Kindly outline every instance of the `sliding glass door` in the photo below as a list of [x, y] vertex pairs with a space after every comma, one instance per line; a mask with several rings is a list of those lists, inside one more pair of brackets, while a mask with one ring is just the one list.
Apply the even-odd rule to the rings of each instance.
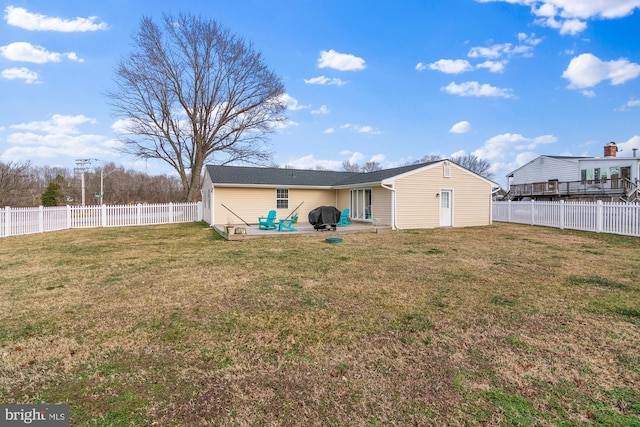
[[350, 218], [358, 220], [371, 220], [372, 216], [372, 189], [358, 189], [356, 190], [351, 190], [351, 197]]

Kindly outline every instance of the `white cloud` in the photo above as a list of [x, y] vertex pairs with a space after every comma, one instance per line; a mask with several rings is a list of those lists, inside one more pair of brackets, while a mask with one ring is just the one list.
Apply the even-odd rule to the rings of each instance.
[[359, 133], [363, 133], [377, 135], [381, 134], [382, 132], [373, 128], [373, 127], [366, 125], [368, 126], [354, 126], [355, 130]]
[[85, 124], [96, 124], [95, 119], [81, 115], [72, 116], [56, 114], [47, 120], [17, 124], [9, 126], [10, 133], [5, 140], [13, 146], [3, 152], [3, 158], [16, 161], [29, 160], [40, 158], [51, 158], [63, 156], [73, 158], [81, 157], [94, 158], [115, 155], [110, 149], [114, 141], [103, 136], [82, 132], [79, 127]]
[[38, 78], [39, 78], [39, 74], [24, 67], [19, 68], [12, 68], [3, 70], [1, 73], [2, 78], [10, 80], [19, 79], [23, 80], [27, 84], [35, 83], [39, 83]]
[[108, 25], [103, 22], [99, 22], [100, 17], [92, 16], [87, 18], [77, 17], [73, 20], [69, 20], [56, 17], [49, 17], [45, 15], [32, 13], [23, 8], [10, 6], [5, 9], [5, 19], [9, 25], [19, 27], [27, 30], [38, 31], [78, 32], [95, 31], [108, 29]]
[[511, 49], [511, 43], [507, 43], [503, 44], [496, 44], [489, 47], [475, 47], [471, 48], [467, 55], [472, 58], [484, 58], [495, 59], [500, 57]]
[[15, 42], [5, 46], [0, 46], [0, 55], [12, 61], [19, 61], [36, 63], [59, 62], [65, 57], [70, 60], [81, 62], [85, 61], [77, 57], [77, 56], [74, 52], [66, 53], [50, 52], [41, 46], [35, 46], [26, 42]]
[[349, 83], [338, 78], [328, 78], [323, 75], [309, 79], [304, 79], [305, 84], [324, 85], [334, 85], [341, 86]]
[[429, 69], [438, 71], [449, 74], [458, 74], [474, 70], [469, 62], [465, 60], [459, 60], [441, 59], [437, 61], [428, 65]]
[[290, 127], [299, 126], [299, 123], [295, 121], [288, 119], [286, 119], [286, 120], [273, 123], [272, 124], [273, 129], [282, 130]]
[[[637, 149], [640, 150], [640, 136], [637, 135], [624, 142], [617, 144], [620, 151], [627, 154], [624, 155], [630, 158], [633, 154], [633, 149]], [[637, 152], [637, 155], [640, 156], [640, 152]]]
[[427, 69], [428, 67], [428, 65], [421, 62], [418, 62], [418, 64], [416, 64], [415, 69], [418, 71], [423, 71]]
[[515, 46], [511, 43], [496, 44], [486, 47], [479, 46], [471, 48], [467, 55], [469, 58], [478, 58], [497, 59], [504, 56], [511, 57], [517, 56], [524, 57], [528, 57], [532, 56], [534, 47], [543, 40], [535, 37], [535, 34], [527, 35], [524, 33], [518, 33], [518, 39], [520, 43]]
[[625, 111], [632, 108], [636, 107], [640, 107], [640, 100], [631, 100], [618, 109], [618, 111]]
[[114, 133], [120, 135], [128, 134], [129, 132], [130, 127], [132, 126], [134, 122], [129, 119], [119, 119], [112, 123], [111, 128]]
[[335, 129], [333, 128], [328, 128], [322, 132], [325, 134], [331, 134], [335, 133]]
[[470, 131], [471, 130], [471, 126], [470, 122], [466, 121], [460, 121], [452, 126], [449, 131], [451, 133], [466, 133]]
[[587, 53], [577, 56], [571, 60], [569, 65], [562, 75], [563, 78], [567, 79], [570, 83], [568, 87], [572, 89], [588, 88], [593, 87], [605, 80], [610, 80], [612, 85], [618, 85], [634, 79], [640, 75], [640, 64], [633, 63], [624, 58], [606, 62], [601, 60], [592, 54]]
[[286, 104], [286, 107], [288, 110], [295, 111], [303, 109], [306, 109], [311, 107], [311, 105], [299, 105], [298, 100], [285, 93], [280, 96], [280, 101]]
[[472, 153], [481, 158], [490, 161], [502, 161], [508, 158], [512, 158], [516, 153], [533, 150], [540, 145], [551, 144], [557, 142], [558, 138], [552, 135], [544, 135], [532, 138], [525, 137], [520, 134], [505, 133], [505, 134], [495, 136], [486, 141], [482, 147]]
[[548, 27], [554, 29], [559, 30], [561, 35], [576, 35], [583, 31], [587, 28], [587, 24], [585, 22], [575, 19], [563, 20], [559, 21], [552, 17], [542, 19], [538, 19], [534, 20], [535, 24]]
[[321, 51], [318, 61], [318, 68], [332, 68], [341, 71], [356, 71], [363, 70], [367, 67], [364, 59], [350, 54], [339, 53], [332, 49], [328, 51]]
[[588, 98], [592, 98], [596, 97], [596, 93], [592, 90], [584, 90], [580, 93], [582, 93], [582, 95]]
[[559, 30], [561, 34], [569, 34], [574, 35], [579, 33], [585, 29], [587, 25], [584, 21], [592, 19], [612, 19], [621, 18], [633, 14], [636, 9], [640, 7], [640, 0], [475, 0], [482, 3], [501, 1], [530, 7], [532, 14], [536, 16], [534, 23]]
[[330, 112], [326, 105], [322, 105], [319, 109], [311, 111], [311, 114], [329, 114]]
[[476, 68], [485, 68], [494, 73], [501, 73], [503, 72], [508, 61], [504, 60], [500, 61], [494, 61], [488, 60], [478, 65], [477, 64]]
[[352, 129], [357, 132], [359, 133], [363, 133], [377, 135], [381, 134], [382, 132], [373, 128], [373, 127], [367, 125], [363, 126], [362, 126], [355, 124], [347, 123], [340, 126], [341, 129]]
[[519, 42], [529, 44], [527, 45], [535, 46], [542, 42], [543, 39], [541, 38], [536, 37], [535, 33], [529, 34], [524, 33], [520, 32], [522, 33], [518, 33], [517, 37]]
[[380, 153], [380, 154], [373, 155], [370, 160], [372, 162], [383, 163], [385, 160], [385, 155]]
[[24, 130], [34, 132], [42, 132], [52, 134], [80, 134], [79, 126], [86, 123], [93, 124], [97, 123], [95, 119], [81, 115], [71, 116], [67, 115], [53, 114], [51, 118], [45, 121], [37, 121], [12, 125], [9, 127], [12, 129]]
[[557, 142], [558, 138], [552, 135], [544, 135], [531, 138], [518, 134], [506, 133], [501, 135], [497, 135], [489, 139], [478, 149], [470, 153], [480, 158], [487, 160], [491, 165], [490, 171], [497, 177], [502, 177], [521, 166], [539, 156], [533, 150], [542, 145], [552, 144]]
[[481, 97], [485, 96], [490, 97], [496, 97], [513, 98], [514, 96], [511, 89], [498, 88], [487, 84], [480, 84], [476, 81], [472, 81], [470, 82], [466, 82], [459, 84], [453, 82], [446, 86], [441, 88], [441, 90], [453, 95], [464, 96], [472, 96]]

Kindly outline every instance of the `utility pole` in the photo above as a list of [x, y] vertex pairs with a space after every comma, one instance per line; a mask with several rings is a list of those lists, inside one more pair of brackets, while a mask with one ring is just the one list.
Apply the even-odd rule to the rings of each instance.
[[81, 174], [81, 180], [82, 200], [82, 205], [84, 208], [85, 204], [85, 165], [90, 163], [93, 159], [78, 159], [75, 164], [80, 166]]
[[109, 172], [108, 171], [105, 175], [104, 170], [104, 165], [101, 169], [100, 191], [100, 205], [104, 204], [104, 178], [109, 175], [117, 171], [119, 169], [114, 169]]

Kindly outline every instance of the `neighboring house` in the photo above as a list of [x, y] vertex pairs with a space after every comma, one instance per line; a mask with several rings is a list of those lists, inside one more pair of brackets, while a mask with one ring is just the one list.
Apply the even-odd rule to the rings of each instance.
[[636, 157], [636, 150], [633, 151], [633, 157], [617, 157], [618, 148], [615, 143], [611, 142], [604, 147], [604, 158], [591, 157], [541, 156], [526, 164], [507, 175], [509, 183], [509, 191], [504, 198], [511, 200], [533, 199], [538, 200], [587, 200], [622, 201], [633, 202], [638, 201], [638, 184], [640, 177], [640, 158]]
[[321, 205], [335, 206], [341, 211], [349, 207], [351, 221], [373, 222], [401, 229], [453, 226], [457, 227], [487, 225], [491, 223], [492, 192], [497, 184], [447, 160], [364, 173], [253, 167], [207, 166], [203, 186], [203, 210], [205, 219], [210, 225], [241, 224], [243, 220], [250, 224], [258, 223], [258, 217], [267, 215], [269, 210], [276, 210], [279, 218], [285, 218], [297, 209], [301, 221], [307, 221], [309, 211]]

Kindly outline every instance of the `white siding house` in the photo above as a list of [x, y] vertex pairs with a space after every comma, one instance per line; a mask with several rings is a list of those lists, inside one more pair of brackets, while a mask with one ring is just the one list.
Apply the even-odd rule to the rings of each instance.
[[558, 200], [562, 199], [620, 201], [634, 202], [638, 200], [638, 186], [640, 179], [640, 157], [617, 157], [617, 147], [615, 143], [611, 142], [604, 147], [604, 157], [600, 158], [590, 157], [541, 156], [508, 174], [509, 188], [507, 198], [511, 200], [520, 200], [524, 198], [530, 198], [540, 200]]

